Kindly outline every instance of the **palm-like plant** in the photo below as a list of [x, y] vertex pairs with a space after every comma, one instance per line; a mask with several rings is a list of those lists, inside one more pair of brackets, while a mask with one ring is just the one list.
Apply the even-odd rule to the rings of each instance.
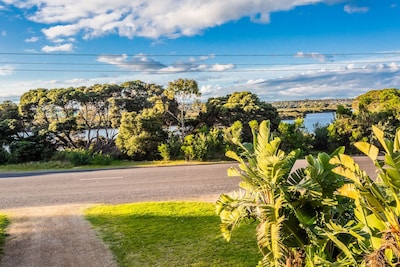
[[333, 170], [339, 174], [348, 178], [352, 182], [346, 184], [339, 190], [339, 194], [354, 199], [355, 203], [355, 217], [358, 223], [358, 228], [366, 233], [369, 237], [362, 240], [362, 246], [366, 255], [364, 263], [368, 266], [398, 266], [400, 262], [400, 226], [399, 222], [400, 210], [400, 130], [398, 130], [395, 136], [394, 141], [384, 138], [384, 132], [373, 126], [373, 133], [383, 149], [383, 161], [379, 154], [379, 148], [366, 142], [359, 142], [354, 145], [372, 160], [377, 169], [378, 177], [376, 183], [363, 171], [359, 167], [352, 158], [346, 155], [340, 155], [331, 160], [331, 163], [340, 165]]
[[[227, 156], [239, 162], [238, 168], [230, 168], [227, 173], [231, 176], [240, 176], [242, 180], [239, 190], [229, 194], [222, 194], [217, 201], [217, 212], [221, 219], [221, 230], [224, 237], [229, 240], [234, 229], [244, 223], [258, 221], [257, 232], [258, 245], [263, 255], [260, 265], [265, 266], [313, 266], [339, 260], [343, 263], [349, 260], [346, 256], [341, 257], [342, 252], [338, 246], [343, 245], [344, 240], [327, 235], [326, 222], [333, 220], [347, 222], [349, 217], [344, 215], [346, 202], [336, 198], [335, 190], [343, 185], [343, 179], [331, 171], [335, 166], [329, 163], [331, 156], [325, 153], [319, 154], [317, 158], [307, 156], [308, 166], [293, 172], [292, 168], [300, 154], [299, 150], [295, 150], [287, 154], [279, 149], [280, 139], [271, 135], [268, 121], [262, 121], [258, 128], [254, 122], [250, 124], [253, 135], [253, 144], [244, 144], [234, 141], [243, 151], [240, 155], [231, 151], [227, 152]], [[337, 155], [343, 151], [339, 149], [333, 153]], [[342, 208], [336, 209], [339, 203]]]

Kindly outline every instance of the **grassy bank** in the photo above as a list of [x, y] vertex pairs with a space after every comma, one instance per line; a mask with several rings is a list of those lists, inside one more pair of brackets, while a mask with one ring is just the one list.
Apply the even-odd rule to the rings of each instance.
[[232, 240], [228, 243], [222, 238], [219, 228], [219, 218], [215, 213], [215, 205], [211, 203], [195, 202], [162, 202], [158, 203], [141, 203], [110, 206], [97, 206], [86, 210], [86, 216], [114, 254], [120, 266], [248, 266], [256, 266], [258, 261], [261, 257], [257, 249], [254, 225], [244, 226], [235, 233]]

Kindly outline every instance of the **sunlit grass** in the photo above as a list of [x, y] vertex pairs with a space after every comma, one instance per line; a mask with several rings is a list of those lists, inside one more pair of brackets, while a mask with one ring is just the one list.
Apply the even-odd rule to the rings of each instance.
[[0, 215], [0, 255], [3, 251], [3, 248], [5, 240], [6, 234], [6, 227], [8, 226], [9, 222], [5, 215], [1, 214]]
[[69, 162], [58, 161], [36, 162], [30, 162], [18, 164], [14, 164], [0, 165], [0, 172], [15, 172], [38, 171], [65, 170], [77, 170], [92, 169], [109, 168], [132, 167], [136, 167], [169, 166], [188, 165], [217, 163], [219, 162], [208, 162], [186, 161], [181, 160], [175, 161], [136, 161], [116, 160], [107, 165], [96, 165], [74, 166]]
[[114, 254], [120, 266], [256, 266], [261, 257], [258, 251], [255, 234], [255, 225], [243, 225], [238, 231], [234, 232], [233, 238], [229, 243], [222, 238], [219, 228], [220, 219], [215, 213], [215, 204], [200, 202], [162, 202], [158, 203], [141, 203], [110, 206], [97, 206], [86, 210], [86, 216]]

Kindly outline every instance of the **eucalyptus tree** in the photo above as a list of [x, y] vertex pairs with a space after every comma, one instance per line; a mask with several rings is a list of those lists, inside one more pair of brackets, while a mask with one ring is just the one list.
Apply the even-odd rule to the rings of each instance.
[[115, 98], [119, 106], [124, 110], [130, 112], [140, 112], [146, 108], [151, 108], [157, 101], [162, 99], [164, 90], [162, 86], [151, 83], [146, 83], [137, 79], [136, 81], [128, 81], [121, 84], [121, 94], [119, 98]]
[[162, 114], [152, 109], [144, 109], [141, 113], [131, 112], [125, 112], [122, 117], [118, 135], [116, 139], [116, 145], [125, 154], [134, 159], [143, 160], [154, 159], [158, 157], [158, 146], [166, 141], [167, 135], [163, 128]]
[[121, 94], [122, 87], [114, 84], [97, 84], [89, 87], [81, 87], [77, 88], [77, 97], [79, 105], [79, 108], [77, 116], [77, 121], [81, 128], [85, 130], [86, 136], [82, 139], [85, 148], [89, 148], [93, 145], [99, 146], [101, 150], [110, 148], [113, 144], [117, 133], [116, 129], [119, 125], [119, 120], [121, 116], [121, 110], [115, 101]]
[[164, 92], [165, 96], [170, 100], [175, 100], [177, 104], [177, 112], [175, 113], [172, 112], [168, 106], [165, 110], [176, 120], [180, 133], [180, 135], [182, 142], [187, 132], [187, 122], [197, 116], [199, 112], [198, 108], [198, 101], [196, 101], [201, 95], [196, 81], [191, 79], [177, 79], [177, 80], [170, 82]]
[[243, 139], [246, 141], [250, 141], [252, 136], [250, 128], [248, 127], [248, 123], [253, 120], [260, 122], [264, 120], [269, 120], [273, 131], [277, 129], [280, 121], [280, 118], [276, 108], [270, 104], [260, 100], [257, 95], [247, 91], [242, 92], [235, 92], [223, 97], [217, 97], [208, 99], [206, 106], [206, 112], [201, 115], [201, 120], [205, 122], [208, 125], [217, 125], [230, 126], [236, 121], [241, 121], [243, 124]]
[[4, 144], [9, 144], [19, 136], [23, 129], [21, 118], [18, 111], [18, 105], [10, 101], [6, 101], [0, 104], [0, 146]]

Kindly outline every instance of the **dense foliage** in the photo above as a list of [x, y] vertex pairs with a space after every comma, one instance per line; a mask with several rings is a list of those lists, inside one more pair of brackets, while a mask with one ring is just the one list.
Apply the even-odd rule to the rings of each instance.
[[[393, 140], [385, 137], [383, 131], [374, 126], [372, 130], [382, 150], [368, 142], [358, 142], [354, 145], [371, 159], [377, 170], [378, 178], [375, 182], [361, 169], [350, 156], [344, 154], [344, 149], [340, 148], [330, 155], [321, 152], [317, 157], [307, 156], [307, 166], [292, 172], [292, 168], [299, 154], [299, 150], [294, 150], [287, 154], [279, 149], [282, 140], [271, 135], [269, 122], [265, 121], [258, 126], [253, 123], [253, 144], [235, 143], [241, 150], [240, 155], [230, 150], [226, 155], [239, 162], [238, 168], [230, 168], [228, 174], [241, 177], [240, 190], [227, 194], [222, 194], [217, 202], [216, 210], [221, 219], [221, 230], [224, 237], [229, 241], [233, 230], [242, 224], [254, 222], [258, 224], [256, 231], [259, 248], [263, 256], [259, 266], [299, 266], [366, 266], [370, 267], [397, 266], [400, 258], [400, 130], [397, 131]], [[382, 160], [378, 154], [384, 155]]]
[[[0, 163], [16, 163], [41, 160], [62, 159], [69, 161], [68, 157], [58, 156], [63, 151], [72, 151], [76, 154], [81, 153], [84, 159], [88, 153], [92, 158], [101, 155], [117, 159], [152, 160], [156, 159], [173, 160], [177, 159], [196, 160], [206, 160], [225, 159], [225, 151], [236, 149], [231, 140], [231, 134], [243, 142], [251, 142], [252, 134], [248, 122], [269, 120], [272, 132], [282, 140], [281, 150], [288, 151], [299, 148], [303, 153], [318, 151], [333, 151], [335, 147], [345, 146], [348, 152], [356, 152], [353, 145], [357, 141], [373, 141], [371, 126], [376, 125], [390, 136], [394, 136], [395, 130], [400, 126], [399, 89], [389, 89], [368, 92], [354, 100], [352, 110], [345, 100], [314, 101], [309, 100], [271, 104], [260, 100], [257, 95], [250, 92], [235, 92], [226, 96], [209, 98], [204, 104], [199, 101], [200, 93], [197, 82], [189, 79], [179, 79], [169, 83], [165, 89], [161, 86], [140, 81], [130, 81], [120, 84], [97, 84], [87, 87], [48, 89], [40, 88], [29, 91], [22, 95], [19, 104], [8, 101], [0, 104]], [[308, 132], [301, 117], [297, 118], [293, 123], [282, 122], [277, 107], [292, 109], [294, 105], [299, 110], [332, 108], [334, 104], [341, 104], [337, 108], [335, 121], [328, 126], [316, 127], [314, 132]]]
[[400, 90], [396, 89], [385, 89], [383, 90], [373, 90], [361, 95], [354, 100], [353, 105], [353, 109], [347, 108], [342, 106], [338, 106], [335, 121], [328, 127], [329, 142], [331, 147], [344, 146], [350, 152], [357, 152], [354, 148], [353, 144], [359, 141], [366, 141], [373, 142], [375, 139], [372, 132], [372, 125], [376, 125], [389, 136], [394, 137], [396, 131], [400, 126]]

